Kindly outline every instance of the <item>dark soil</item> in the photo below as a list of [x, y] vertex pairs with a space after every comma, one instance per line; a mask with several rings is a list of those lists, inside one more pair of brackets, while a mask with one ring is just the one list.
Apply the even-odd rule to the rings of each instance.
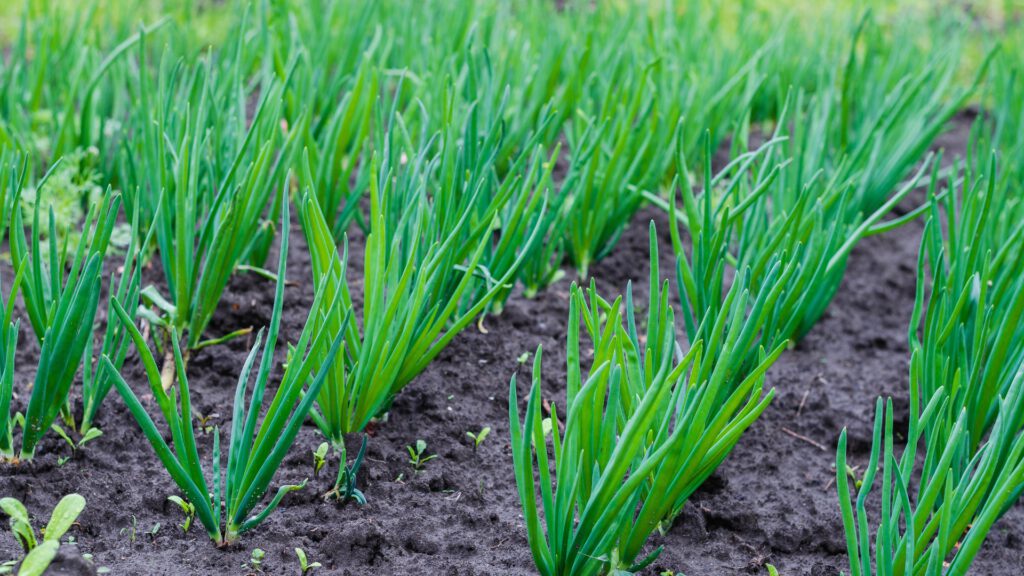
[[[116, 574], [243, 575], [252, 548], [265, 549], [264, 573], [299, 575], [294, 548], [301, 547], [324, 567], [315, 573], [344, 575], [441, 574], [456, 576], [535, 574], [522, 522], [509, 453], [507, 392], [510, 375], [521, 370], [520, 398], [525, 398], [530, 362], [521, 366], [516, 359], [544, 344], [544, 396], [561, 404], [564, 397], [564, 342], [569, 282], [565, 280], [533, 300], [513, 296], [501, 317], [485, 318], [486, 333], [467, 328], [396, 400], [387, 422], [374, 426], [360, 483], [370, 501], [362, 507], [324, 502], [319, 495], [329, 488], [338, 463], [334, 462], [304, 490], [288, 495], [273, 516], [230, 549], [215, 549], [198, 525], [185, 535], [178, 526], [184, 517], [166, 498], [178, 492], [115, 392], [107, 401], [98, 424], [106, 433], [61, 466], [57, 460], [71, 451], [50, 435], [33, 463], [0, 467], [0, 495], [21, 498], [42, 525], [60, 496], [77, 490], [89, 503], [72, 533], [79, 547]], [[887, 235], [867, 239], [852, 254], [844, 283], [830, 309], [802, 343], [782, 356], [767, 376], [778, 397], [750, 429], [727, 460], [692, 499], [668, 535], [653, 540], [666, 549], [647, 575], [669, 570], [692, 576], [766, 573], [764, 564], [773, 563], [787, 576], [833, 576], [848, 568], [833, 479], [834, 448], [841, 428], [849, 427], [851, 465], [863, 464], [868, 456], [874, 401], [878, 395], [893, 395], [898, 411], [907, 409], [908, 323], [914, 298], [916, 260], [921, 228], [919, 221]], [[663, 273], [672, 270], [666, 217], [649, 208], [638, 215], [618, 246], [593, 272], [604, 295], [620, 292], [632, 277], [637, 300], [643, 303], [647, 293], [647, 222], [655, 219], [661, 239]], [[251, 343], [242, 339], [197, 353], [190, 366], [189, 377], [197, 410], [224, 428], [238, 372]], [[243, 326], [269, 323], [273, 285], [252, 275], [235, 277], [209, 330], [214, 336]], [[993, 530], [971, 573], [981, 576], [1018, 574], [1024, 562], [1024, 507], [1015, 506]], [[282, 337], [296, 340], [311, 300], [308, 260], [299, 230], [293, 229], [288, 277], [299, 284], [288, 288]], [[311, 425], [303, 430], [273, 485], [298, 482], [312, 474], [312, 451], [323, 440]], [[15, 389], [24, 390], [34, 376], [38, 348], [23, 325]], [[418, 474], [409, 465], [406, 446], [424, 439], [433, 458]], [[963, 150], [965, 118], [940, 143], [949, 149]], [[147, 390], [141, 369], [130, 361], [124, 375], [140, 394]], [[490, 426], [493, 432], [475, 453], [466, 432]], [[17, 556], [13, 538], [1, 536], [0, 559]], [[361, 256], [362, 239], [354, 238], [351, 253]], [[156, 523], [161, 527], [154, 537], [147, 534]], [[201, 438], [208, 451], [213, 438]]]

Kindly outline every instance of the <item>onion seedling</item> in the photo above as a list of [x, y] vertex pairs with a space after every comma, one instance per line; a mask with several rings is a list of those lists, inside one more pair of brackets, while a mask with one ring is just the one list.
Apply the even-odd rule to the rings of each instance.
[[[265, 409], [264, 394], [269, 381], [282, 313], [288, 249], [289, 210], [285, 204], [282, 213], [282, 239], [274, 304], [266, 344], [262, 344], [264, 333], [260, 331], [239, 377], [233, 410], [227, 466], [222, 465], [219, 428], [214, 430], [212, 463], [213, 481], [209, 483], [201, 465], [193, 424], [190, 392], [181, 349], [176, 338], [172, 340], [178, 387], [165, 390], [157, 363], [144, 338], [121, 305], [115, 299], [114, 308], [128, 329], [146, 372], [151, 391], [171, 432], [173, 451], [133, 390], [116, 371], [108, 357], [104, 356], [101, 362], [162, 463], [195, 511], [196, 516], [214, 542], [220, 546], [236, 541], [241, 534], [257, 526], [273, 511], [287, 493], [302, 488], [305, 484], [282, 486], [261, 512], [255, 513], [326, 379], [327, 369], [312, 373], [321, 360], [328, 366], [343, 343], [343, 336], [315, 328], [314, 316], [320, 312], [334, 313], [341, 300], [336, 298], [331, 306], [321, 306], [322, 294], [317, 296], [309, 318], [283, 372], [282, 381]], [[262, 357], [250, 392], [249, 386], [255, 359], [262, 347]]]

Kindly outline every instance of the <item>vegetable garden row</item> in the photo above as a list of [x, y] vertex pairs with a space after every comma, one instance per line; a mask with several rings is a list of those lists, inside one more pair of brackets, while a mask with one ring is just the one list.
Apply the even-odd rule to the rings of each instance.
[[[0, 573], [39, 574], [64, 557], [69, 536], [88, 552], [89, 535], [76, 520], [91, 505], [79, 493], [64, 497], [52, 512], [27, 508], [5, 485], [43, 459], [72, 475], [91, 451], [112, 451], [109, 411], [126, 409], [142, 443], [182, 526], [172, 537], [210, 536], [209, 555], [245, 549], [243, 572], [373, 574], [372, 566], [341, 562], [322, 566], [295, 541], [295, 564], [272, 566], [256, 546], [263, 523], [304, 492], [329, 502], [335, 516], [372, 506], [378, 484], [367, 475], [375, 434], [393, 425], [395, 404], [452, 342], [501, 318], [509, 302], [568, 288], [568, 317], [560, 319], [557, 382], [547, 350], [522, 355], [523, 374], [501, 373], [475, 383], [508, 404], [508, 421], [467, 432], [473, 450], [497, 442], [518, 493], [520, 543], [543, 576], [673, 573], [659, 564], [663, 536], [684, 520], [684, 509], [774, 400], [766, 378], [819, 322], [843, 283], [850, 255], [863, 240], [924, 222], [908, 333], [906, 403], [878, 397], [867, 461], [850, 460], [847, 432], [839, 433], [831, 488], [842, 523], [849, 575], [966, 575], [997, 521], [1015, 505], [1024, 486], [1024, 146], [1024, 45], [1012, 4], [993, 14], [906, 4], [876, 7], [680, 2], [413, 1], [97, 2], [67, 5], [29, 0], [4, 23], [0, 69], [0, 222], [10, 255], [0, 262], [0, 503], [19, 548]], [[627, 270], [650, 290], [636, 299], [631, 285], [609, 287], [595, 271], [642, 209], [664, 213], [649, 229], [649, 269]], [[247, 353], [215, 418], [197, 409], [195, 380], [218, 354], [242, 347]], [[264, 325], [225, 325], [224, 295], [240, 281], [265, 287]], [[313, 453], [313, 476], [331, 474], [327, 489], [281, 479], [314, 427], [323, 443]], [[952, 158], [932, 146], [954, 117], [968, 107], [980, 109], [962, 156]], [[408, 442], [409, 476], [437, 464], [428, 441]], [[297, 329], [282, 328], [295, 284], [309, 291]], [[484, 563], [483, 573], [518, 573], [516, 569]]]

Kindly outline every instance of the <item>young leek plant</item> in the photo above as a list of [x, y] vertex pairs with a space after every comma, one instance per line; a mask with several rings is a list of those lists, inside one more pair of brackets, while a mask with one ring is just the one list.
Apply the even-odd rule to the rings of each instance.
[[[661, 285], [657, 263], [656, 236], [651, 225], [651, 297], [644, 335], [638, 333], [631, 292], [610, 304], [598, 296], [592, 284], [589, 292], [572, 285], [567, 342], [566, 421], [560, 423], [556, 407], [552, 407], [550, 419], [543, 418], [541, 403], [541, 349], [536, 353], [531, 390], [524, 420], [519, 420], [516, 377], [510, 383], [510, 416], [513, 462], [531, 550], [540, 573], [546, 576], [633, 574], [654, 561], [661, 548], [640, 557], [651, 534], [677, 515], [690, 495], [721, 464], [749, 425], [765, 410], [774, 393], [763, 391], [764, 373], [784, 349], [783, 345], [768, 353], [761, 347], [756, 364], [734, 382], [729, 376], [740, 369], [734, 358], [714, 350], [739, 346], [740, 331], [718, 321], [705, 332], [711, 339], [694, 341], [685, 355], [676, 339], [674, 313], [669, 302], [668, 283]], [[742, 319], [752, 302], [738, 283], [730, 292], [733, 320]], [[594, 353], [587, 378], [582, 378], [580, 320], [588, 332]], [[745, 329], [754, 326], [758, 318], [755, 310]], [[548, 435], [553, 461], [549, 461]]]
[[[60, 243], [51, 208], [44, 250], [41, 238], [44, 234], [39, 225], [39, 202], [36, 203], [28, 242], [20, 208], [12, 210], [10, 247], [13, 265], [23, 275], [20, 288], [30, 322], [41, 345], [38, 368], [25, 413], [20, 458], [27, 460], [33, 457], [38, 443], [60, 413], [73, 424], [69, 394], [80, 364], [93, 336], [93, 325], [102, 288], [103, 264], [122, 199], [108, 188], [100, 202], [92, 206], [84, 222], [82, 236], [74, 253], [68, 254], [68, 234]], [[41, 199], [45, 193], [47, 176], [53, 172], [55, 164], [36, 188]], [[19, 200], [24, 179], [23, 174], [15, 195], [15, 207]]]
[[[336, 297], [325, 305], [322, 293], [316, 296], [309, 318], [284, 370], [280, 385], [265, 409], [264, 395], [271, 376], [274, 352], [281, 322], [288, 250], [289, 211], [286, 203], [282, 208], [282, 239], [273, 312], [265, 343], [263, 329], [259, 332], [239, 377], [232, 416], [229, 448], [226, 468], [222, 460], [219, 429], [214, 429], [212, 463], [212, 483], [208, 480], [200, 461], [194, 428], [189, 387], [182, 351], [177, 338], [172, 339], [178, 386], [166, 391], [155, 359], [144, 338], [122, 305], [115, 299], [114, 309], [128, 330], [145, 368], [150, 389], [171, 432], [172, 445], [168, 445], [159, 429], [133, 390], [118, 373], [108, 356], [102, 357], [101, 362], [162, 463], [191, 505], [210, 538], [218, 545], [231, 544], [243, 533], [257, 526], [274, 510], [286, 494], [302, 488], [305, 484], [282, 486], [261, 511], [255, 513], [327, 378], [328, 371], [322, 368], [314, 375], [314, 368], [320, 364], [329, 365], [344, 343], [343, 334], [348, 315], [342, 320], [340, 332], [334, 333], [318, 328], [317, 314], [335, 313], [341, 309], [341, 298]], [[260, 362], [250, 391], [250, 380], [256, 357], [261, 351]]]

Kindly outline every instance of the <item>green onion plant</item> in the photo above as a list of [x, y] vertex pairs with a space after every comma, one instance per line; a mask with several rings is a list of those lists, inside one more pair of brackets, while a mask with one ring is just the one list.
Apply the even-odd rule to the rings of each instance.
[[[371, 141], [370, 132], [379, 90], [376, 72], [369, 64], [364, 64], [350, 81], [340, 102], [326, 111], [321, 119], [306, 114], [302, 139], [308, 152], [308, 160], [318, 196], [317, 200], [331, 230], [336, 243], [340, 243], [352, 222], [361, 219], [360, 202], [369, 186], [370, 172], [366, 149]], [[311, 96], [320, 93], [315, 85], [307, 87], [305, 93]], [[292, 92], [297, 92], [301, 83]]]
[[[647, 541], [656, 530], [665, 528], [680, 511], [688, 498], [723, 461], [745, 430], [766, 409], [774, 391], [764, 392], [764, 374], [785, 347], [758, 351], [758, 362], [733, 384], [731, 375], [741, 368], [731, 357], [714, 351], [736, 345], [741, 332], [720, 321], [705, 331], [710, 339], [694, 341], [685, 354], [678, 339], [667, 284], [660, 284], [655, 231], [651, 225], [651, 296], [644, 335], [638, 332], [631, 291], [609, 304], [597, 294], [592, 281], [589, 291], [572, 286], [567, 341], [567, 375], [564, 423], [553, 406], [548, 427], [541, 411], [541, 348], [537, 352], [525, 418], [520, 420], [515, 376], [510, 383], [510, 415], [513, 461], [531, 551], [541, 575], [565, 575], [634, 573], [653, 562], [661, 548], [644, 553]], [[580, 323], [585, 326], [595, 354], [585, 379], [581, 364]], [[743, 317], [750, 301], [739, 285], [731, 293], [730, 302], [742, 302], [733, 309], [734, 319]], [[756, 312], [746, 330], [757, 322]]]
[[[25, 412], [20, 455], [21, 459], [32, 459], [37, 445], [43, 436], [55, 423], [58, 414], [64, 413], [65, 419], [73, 423], [69, 395], [84, 354], [92, 341], [94, 321], [102, 288], [103, 265], [110, 241], [110, 237], [120, 209], [121, 197], [108, 188], [101, 201], [92, 206], [83, 226], [82, 239], [73, 253], [68, 254], [68, 236], [64, 234], [63, 243], [58, 239], [52, 209], [49, 215], [49, 226], [44, 234], [39, 222], [40, 202], [36, 202], [27, 241], [21, 208], [11, 210], [10, 242], [12, 262], [19, 275], [18, 283], [31, 325], [41, 345], [38, 367]], [[14, 194], [14, 202], [16, 207], [26, 176], [23, 171]], [[37, 187], [37, 194], [45, 196], [47, 176], [43, 176]], [[41, 239], [45, 233], [45, 249]]]
[[0, 300], [3, 304], [3, 315], [0, 319], [0, 363], [0, 460], [12, 460], [15, 455], [15, 447], [13, 433], [15, 423], [24, 418], [11, 414], [14, 385], [15, 359], [20, 323], [13, 316], [14, 303], [22, 275], [18, 273], [8, 298], [4, 299], [2, 287], [0, 285]]
[[[968, 158], [961, 182], [949, 176], [946, 195], [932, 194], [919, 263], [917, 295], [909, 332], [911, 346], [909, 427], [906, 447], [898, 461], [892, 446], [894, 430], [891, 400], [883, 414], [881, 398], [877, 404], [873, 451], [854, 508], [846, 476], [846, 432], [840, 439], [837, 456], [839, 499], [846, 530], [851, 574], [936, 575], [965, 574], [994, 523], [1015, 503], [1024, 487], [1024, 337], [1019, 325], [1024, 309], [1021, 203], [1015, 188], [997, 174], [995, 155], [986, 166], [982, 150], [990, 141], [980, 136], [984, 129], [978, 123], [975, 134], [976, 156]], [[873, 553], [868, 544], [868, 520], [864, 503], [874, 484], [879, 457], [882, 465], [882, 512]], [[923, 445], [923, 457], [915, 453]]]
[[567, 133], [568, 146], [572, 153], [569, 171], [562, 185], [568, 192], [565, 220], [566, 253], [582, 278], [586, 278], [591, 264], [607, 255], [643, 201], [642, 190], [657, 184], [671, 160], [671, 145], [676, 127], [677, 118], [664, 116], [653, 97], [654, 87], [650, 80], [651, 69], [657, 64], [646, 67], [638, 76], [626, 75], [609, 77], [606, 84], [593, 87], [602, 91], [598, 112], [578, 118]]
[[[122, 305], [115, 299], [114, 308], [132, 338], [146, 372], [150, 390], [171, 433], [170, 446], [137, 395], [116, 370], [109, 357], [102, 357], [101, 362], [162, 463], [187, 500], [195, 508], [195, 515], [217, 546], [232, 543], [243, 533], [259, 525], [277, 506], [286, 494], [302, 488], [305, 484], [281, 486], [261, 511], [256, 511], [327, 378], [327, 370], [313, 371], [321, 360], [328, 366], [343, 345], [344, 321], [341, 333], [331, 333], [318, 327], [314, 320], [317, 314], [336, 312], [342, 299], [336, 297], [330, 306], [321, 307], [322, 295], [316, 298], [312, 312], [283, 372], [281, 383], [266, 406], [264, 398], [274, 362], [273, 357], [281, 321], [288, 249], [289, 211], [286, 203], [282, 210], [282, 239], [273, 312], [265, 344], [263, 330], [258, 334], [239, 377], [233, 409], [226, 467], [221, 454], [219, 427], [213, 430], [212, 481], [206, 475], [200, 461], [191, 408], [191, 397], [182, 351], [176, 337], [172, 341], [178, 387], [166, 390], [154, 356], [144, 338]], [[261, 350], [259, 366], [253, 379], [254, 362]]]
[[[321, 357], [326, 379], [311, 417], [345, 462], [345, 435], [361, 432], [372, 419], [386, 413], [394, 397], [462, 330], [499, 297], [506, 297], [529, 247], [536, 246], [544, 209], [543, 190], [534, 189], [550, 179], [550, 168], [542, 168], [542, 152], [525, 153], [515, 161], [507, 179], [497, 182], [493, 164], [501, 133], [496, 126], [479, 141], [474, 138], [475, 125], [471, 122], [460, 145], [454, 129], [440, 137], [437, 152], [432, 144], [421, 149], [407, 163], [402, 161], [388, 133], [378, 149], [385, 151], [371, 161], [374, 175], [370, 183], [370, 229], [364, 249], [361, 322], [345, 322], [347, 315], [356, 316], [348, 275], [348, 243], [338, 252], [331, 228], [316, 199], [315, 181], [308, 163], [300, 181], [305, 194], [299, 199], [299, 216], [312, 259], [314, 290], [324, 303], [339, 299], [343, 304], [332, 312], [325, 310], [313, 314], [316, 329], [345, 337], [345, 350], [333, 363]], [[338, 487], [354, 474], [340, 470]], [[392, 130], [399, 120], [392, 114]], [[503, 236], [494, 242], [495, 230]]]
[[[139, 78], [138, 99], [141, 104], [134, 120], [139, 132], [123, 155], [122, 175], [133, 206], [140, 206], [140, 224], [145, 230], [152, 224], [160, 259], [167, 281], [167, 297], [152, 285], [142, 289], [143, 300], [149, 306], [144, 315], [155, 326], [170, 328], [186, 337], [185, 358], [196, 349], [249, 332], [250, 326], [204, 341], [204, 332], [234, 271], [266, 256], [274, 228], [265, 222], [272, 205], [279, 206], [286, 186], [290, 155], [299, 134], [298, 130], [283, 131], [280, 121], [283, 95], [297, 62], [290, 63], [283, 79], [261, 77], [259, 96], [251, 120], [245, 103], [248, 93], [238, 70], [232, 76], [221, 77], [209, 62], [185, 70], [164, 57], [159, 64], [157, 85], [144, 74]], [[165, 363], [167, 385], [174, 362], [168, 345]], [[170, 106], [176, 101], [189, 103], [181, 106]]]
[[[748, 271], [753, 290], [763, 290], [765, 282], [781, 281], [790, 284], [776, 304], [781, 309], [762, 331], [769, 340], [800, 340], [818, 320], [839, 287], [849, 254], [863, 237], [892, 230], [923, 214], [925, 205], [890, 221], [882, 220], [915, 189], [932, 164], [924, 152], [952, 114], [961, 107], [981, 79], [962, 89], [954, 86], [956, 44], [933, 54], [927, 66], [918, 70], [907, 64], [916, 53], [910, 48], [893, 48], [889, 59], [880, 55], [859, 56], [860, 37], [877, 29], [866, 17], [856, 27], [847, 64], [814, 95], [792, 90], [783, 101], [771, 138], [753, 154], [747, 150], [751, 137], [749, 118], [739, 123], [732, 144], [734, 160], [713, 176], [709, 159], [713, 154], [711, 137], [704, 138], [703, 194], [697, 195], [685, 159], [677, 161], [678, 185], [682, 192], [683, 208], [678, 211], [661, 197], [648, 191], [644, 197], [674, 212], [674, 219], [686, 225], [692, 241], [692, 264], [681, 263], [678, 276], [682, 302], [692, 301], [694, 311], [685, 317], [688, 331], [692, 331], [702, 310], [722, 298], [727, 263], [741, 275]], [[851, 108], [866, 102], [875, 102], [864, 114]], [[883, 50], [884, 42], [869, 41], [867, 50]], [[678, 238], [673, 240], [677, 259], [685, 248]], [[866, 81], [868, 76], [884, 79], [876, 83]], [[686, 143], [676, 143], [677, 151], [686, 149]]]
[[[114, 308], [114, 302], [119, 302], [126, 312], [129, 320], [134, 323], [140, 300], [142, 267], [144, 255], [143, 249], [150, 237], [140, 240], [138, 232], [139, 211], [135, 210], [129, 240], [116, 280], [112, 274], [109, 278], [106, 323], [102, 336], [99, 352], [100, 357], [106, 356], [116, 370], [120, 371], [127, 357], [129, 345], [128, 331]], [[109, 372], [98, 370], [98, 362], [93, 359], [93, 345], [87, 345], [82, 362], [82, 415], [76, 430], [84, 437], [93, 430], [99, 409], [113, 385]], [[73, 419], [69, 424], [74, 425]]]
[[[10, 47], [9, 62], [0, 73], [0, 149], [18, 150], [30, 158], [30, 167], [33, 171], [87, 150], [100, 151], [101, 171], [108, 179], [119, 142], [124, 135], [118, 120], [132, 103], [120, 87], [125, 56], [139, 42], [141, 35], [154, 32], [165, 25], [165, 20], [133, 31], [136, 22], [116, 21], [107, 14], [97, 15], [95, 9], [82, 8], [66, 11], [48, 2], [26, 10]], [[95, 34], [96, 29], [104, 29], [104, 34]]]

